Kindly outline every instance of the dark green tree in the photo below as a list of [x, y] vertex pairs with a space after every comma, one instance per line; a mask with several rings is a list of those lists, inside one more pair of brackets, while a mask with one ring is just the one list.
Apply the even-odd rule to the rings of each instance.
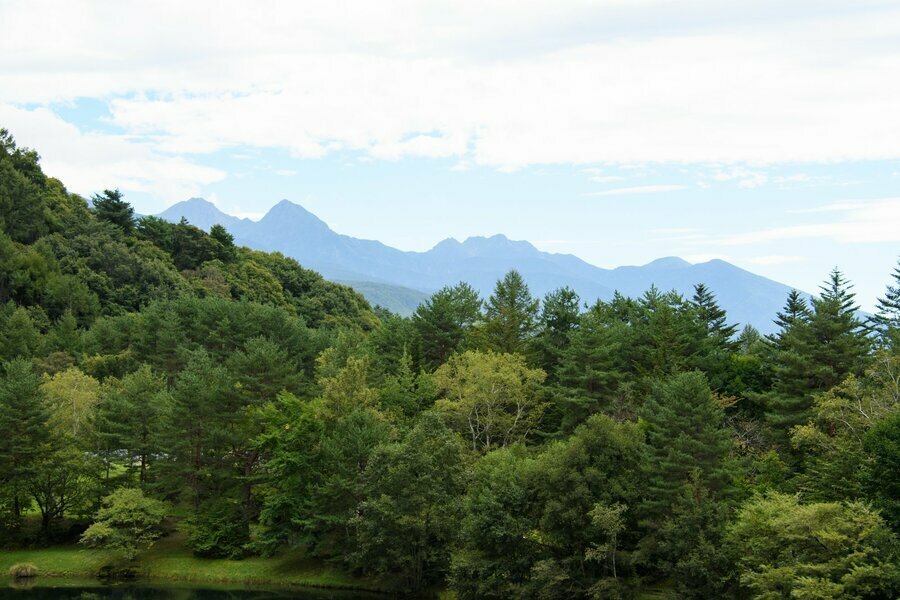
[[726, 311], [719, 306], [713, 293], [703, 283], [695, 285], [690, 304], [694, 311], [697, 340], [695, 344], [697, 351], [691, 362], [693, 367], [702, 371], [706, 374], [712, 388], [718, 391], [725, 389], [729, 375], [728, 371], [735, 345], [736, 324], [728, 324]]
[[429, 370], [434, 370], [448, 359], [450, 355], [465, 344], [474, 326], [481, 318], [481, 301], [476, 291], [469, 284], [461, 283], [455, 286], [442, 288], [419, 306], [412, 317], [413, 327], [419, 339], [419, 352], [422, 366]]
[[127, 234], [131, 234], [134, 230], [135, 225], [134, 216], [134, 211], [131, 205], [122, 199], [123, 195], [118, 189], [112, 190], [106, 189], [102, 193], [92, 196], [91, 201], [94, 212], [99, 219], [112, 223], [118, 227]]
[[534, 339], [535, 352], [539, 366], [545, 370], [551, 383], [556, 380], [556, 371], [562, 359], [565, 350], [568, 346], [571, 334], [579, 326], [580, 306], [580, 298], [576, 292], [570, 288], [564, 287], [548, 293], [543, 299], [539, 321], [539, 335]]
[[463, 504], [463, 514], [458, 545], [453, 554], [449, 580], [451, 586], [461, 598], [503, 598], [522, 597], [532, 566], [546, 554], [530, 533], [533, 529], [532, 498], [528, 485], [527, 473], [532, 466], [525, 450], [520, 444], [491, 452], [479, 460], [472, 474]]
[[874, 324], [880, 336], [882, 344], [891, 348], [896, 352], [900, 351], [900, 258], [891, 276], [894, 282], [888, 285], [884, 296], [877, 300], [877, 313], [874, 318]]
[[482, 341], [485, 347], [496, 352], [525, 354], [537, 328], [540, 301], [532, 297], [527, 285], [519, 272], [511, 269], [502, 279], [497, 281], [495, 288], [485, 305], [485, 322], [480, 331]]
[[462, 494], [465, 488], [464, 447], [462, 440], [446, 427], [438, 415], [425, 412], [402, 442], [380, 446], [373, 454], [365, 473], [365, 500], [360, 504], [353, 522], [356, 532], [357, 549], [352, 559], [359, 568], [379, 574], [389, 574], [402, 580], [406, 589], [415, 592], [423, 590], [427, 584], [438, 582], [449, 566], [450, 550], [458, 532]]
[[798, 302], [795, 293], [789, 295], [786, 309], [778, 316], [784, 327], [775, 339], [775, 352], [773, 364], [773, 388], [768, 397], [767, 418], [776, 435], [776, 439], [785, 442], [793, 427], [806, 423], [811, 416], [812, 394], [823, 392], [837, 385], [849, 374], [861, 375], [868, 363], [871, 344], [866, 332], [856, 316], [857, 307], [849, 285], [836, 268], [822, 287], [821, 297], [813, 299], [811, 314], [804, 310], [804, 305]]
[[125, 455], [124, 470], [134, 477], [137, 483], [143, 488], [150, 482], [154, 461], [164, 455], [164, 426], [170, 419], [171, 398], [167, 390], [165, 377], [155, 374], [146, 364], [136, 371], [127, 375], [120, 381], [108, 381], [98, 407], [97, 436], [104, 455], [109, 458]]
[[900, 407], [895, 407], [892, 414], [876, 422], [865, 434], [864, 447], [870, 457], [870, 463], [864, 474], [864, 486], [869, 497], [895, 532], [900, 532]]
[[561, 387], [557, 392], [557, 410], [559, 414], [560, 428], [564, 431], [570, 431], [592, 414], [599, 412], [611, 414], [619, 412], [622, 387], [628, 376], [624, 353], [627, 347], [631, 332], [625, 323], [610, 318], [601, 307], [595, 307], [581, 316], [578, 327], [570, 334], [570, 342], [563, 351], [557, 377]]
[[9, 512], [14, 526], [19, 522], [28, 492], [28, 484], [36, 477], [42, 453], [47, 452], [50, 439], [50, 431], [47, 423], [49, 415], [41, 393], [39, 377], [33, 372], [29, 361], [19, 359], [5, 363], [3, 376], [0, 380], [0, 494], [2, 509]]
[[[676, 508], [681, 507], [685, 518], [696, 518], [700, 511], [716, 513], [713, 507], [683, 505], [687, 490], [694, 489], [696, 494], [703, 494], [707, 503], [726, 502], [735, 493], [734, 470], [730, 466], [729, 455], [734, 445], [729, 431], [723, 428], [724, 413], [711, 392], [705, 376], [697, 371], [677, 375], [656, 385], [639, 413], [646, 432], [646, 454], [642, 466], [646, 483], [644, 498], [639, 510], [645, 534], [642, 544], [643, 559], [653, 568], [664, 574], [670, 574], [679, 567], [679, 563], [706, 542], [715, 544], [722, 530], [693, 530], [693, 537], [686, 539], [680, 537], [685, 527], [676, 523], [679, 517]], [[659, 525], [676, 520], [667, 529]]]

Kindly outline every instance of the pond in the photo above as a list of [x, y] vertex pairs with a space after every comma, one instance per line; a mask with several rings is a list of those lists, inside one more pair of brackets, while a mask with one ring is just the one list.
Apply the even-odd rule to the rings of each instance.
[[230, 586], [194, 586], [183, 584], [136, 582], [105, 584], [96, 580], [76, 580], [40, 578], [25, 583], [0, 582], [0, 600], [288, 600], [348, 600], [357, 598], [372, 599], [386, 597], [367, 593], [311, 588], [265, 588]]

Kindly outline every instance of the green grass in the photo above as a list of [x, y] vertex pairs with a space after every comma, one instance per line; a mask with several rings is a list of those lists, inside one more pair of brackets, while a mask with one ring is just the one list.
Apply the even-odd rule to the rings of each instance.
[[5, 573], [16, 563], [31, 563], [38, 567], [39, 576], [74, 576], [93, 575], [97, 573], [101, 567], [118, 559], [115, 553], [104, 551], [83, 549], [76, 546], [56, 546], [50, 548], [30, 550], [8, 550], [0, 551], [0, 573]]
[[[135, 565], [144, 578], [155, 581], [227, 584], [247, 584], [271, 586], [299, 586], [376, 591], [390, 587], [379, 581], [354, 577], [331, 565], [304, 557], [301, 553], [288, 553], [270, 558], [252, 557], [241, 560], [195, 558], [185, 545], [183, 533], [177, 532], [160, 540], [137, 557]], [[41, 549], [4, 551], [0, 552], [0, 573], [5, 573], [13, 565], [19, 563], [32, 563], [37, 566], [41, 577], [94, 577], [104, 565], [125, 565], [123, 558], [115, 552], [87, 549], [72, 544]]]

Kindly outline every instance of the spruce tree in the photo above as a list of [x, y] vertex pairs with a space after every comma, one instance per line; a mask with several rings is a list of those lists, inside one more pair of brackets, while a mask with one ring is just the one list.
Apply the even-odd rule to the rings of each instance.
[[535, 333], [540, 301], [532, 297], [527, 285], [519, 272], [511, 269], [502, 279], [497, 281], [494, 291], [486, 303], [485, 322], [482, 332], [485, 344], [488, 349], [504, 353], [525, 353], [527, 344]]
[[782, 333], [789, 331], [794, 325], [808, 321], [811, 314], [807, 301], [798, 290], [791, 290], [788, 295], [785, 307], [776, 315], [775, 324], [778, 325]]
[[112, 190], [107, 189], [101, 194], [94, 195], [91, 200], [96, 217], [114, 224], [128, 234], [132, 233], [135, 227], [134, 216], [134, 211], [131, 205], [122, 199], [123, 195], [118, 189]]
[[873, 319], [882, 344], [896, 351], [900, 351], [900, 258], [892, 274], [893, 283], [887, 286], [884, 297], [877, 299], [877, 313]]
[[694, 292], [691, 302], [696, 312], [697, 321], [707, 336], [721, 346], [725, 347], [737, 331], [738, 324], [728, 324], [726, 311], [719, 306], [714, 293], [703, 283], [694, 285]]
[[774, 349], [772, 370], [773, 386], [766, 400], [766, 416], [777, 440], [786, 445], [792, 428], [807, 422], [811, 416], [812, 398], [814, 394], [828, 390], [842, 381], [849, 374], [861, 374], [866, 366], [870, 344], [862, 325], [855, 315], [857, 309], [851, 287], [836, 268], [822, 287], [821, 297], [813, 299], [811, 312], [796, 292], [791, 292], [785, 309], [779, 314], [777, 322], [782, 323], [782, 331], [773, 339]]
[[6, 363], [4, 376], [0, 381], [0, 510], [6, 509], [11, 512], [13, 524], [18, 524], [24, 504], [25, 490], [30, 480], [35, 476], [42, 453], [47, 451], [46, 444], [50, 438], [50, 431], [47, 422], [49, 417], [40, 387], [40, 379], [33, 371], [29, 361], [19, 359]]
[[480, 320], [482, 302], [474, 289], [466, 283], [460, 283], [456, 285], [444, 287], [422, 303], [416, 310], [412, 318], [413, 327], [417, 335], [419, 344], [419, 354], [422, 366], [430, 370], [434, 370], [446, 361], [451, 354], [463, 346], [476, 323]]
[[610, 323], [594, 309], [581, 316], [579, 327], [572, 332], [570, 342], [563, 352], [558, 372], [558, 380], [561, 386], [558, 408], [561, 430], [570, 431], [592, 414], [599, 412], [611, 414], [617, 409], [616, 401], [620, 387], [627, 377], [626, 364], [621, 353], [629, 338], [628, 326], [620, 322]]
[[[720, 534], [707, 517], [700, 520], [702, 527], [697, 523], [698, 515], [719, 515], [735, 491], [734, 478], [728, 459], [733, 443], [729, 432], [722, 426], [724, 415], [722, 408], [717, 404], [704, 375], [698, 372], [681, 373], [655, 385], [640, 414], [646, 433], [646, 455], [643, 462], [645, 481], [644, 500], [639, 508], [645, 536], [641, 544], [641, 557], [662, 574], [669, 574], [675, 569], [688, 569], [684, 562], [699, 553], [709, 552], [707, 544]], [[694, 505], [685, 506], [685, 498], [693, 499]]]
[[813, 314], [810, 320], [810, 331], [812, 335], [812, 360], [817, 369], [817, 384], [821, 390], [827, 390], [841, 382], [850, 373], [861, 375], [867, 365], [871, 344], [863, 325], [856, 315], [858, 308], [852, 286], [838, 269], [834, 269], [829, 278], [821, 288], [822, 292], [819, 298], [813, 299]]
[[731, 354], [737, 345], [733, 339], [738, 328], [736, 324], [728, 325], [726, 311], [719, 306], [713, 293], [703, 283], [694, 286], [694, 294], [689, 304], [693, 308], [696, 333], [698, 338], [692, 345], [697, 350], [690, 364], [706, 373], [713, 390], [723, 390], [727, 383]]
[[571, 335], [578, 327], [580, 298], [576, 292], [570, 288], [564, 287], [548, 293], [543, 299], [540, 320], [540, 332], [534, 343], [540, 365], [548, 374], [548, 379], [552, 381], [556, 380], [556, 371], [561, 361], [565, 350], [569, 344]]
[[665, 515], [686, 486], [694, 478], [714, 496], [721, 499], [732, 492], [731, 474], [726, 465], [726, 459], [733, 444], [730, 434], [722, 426], [724, 416], [723, 409], [717, 404], [704, 375], [698, 372], [681, 373], [655, 385], [639, 414], [645, 425], [647, 445], [647, 492], [643, 510], [647, 517]]

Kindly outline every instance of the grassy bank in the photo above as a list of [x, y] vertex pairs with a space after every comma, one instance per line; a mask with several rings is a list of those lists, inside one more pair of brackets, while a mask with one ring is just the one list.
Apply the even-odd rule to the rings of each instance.
[[[252, 557], [241, 560], [195, 558], [185, 544], [183, 534], [175, 533], [160, 540], [151, 548], [141, 553], [134, 563], [142, 576], [150, 580], [218, 584], [248, 584], [270, 586], [299, 586], [372, 591], [386, 590], [389, 586], [383, 582], [354, 577], [329, 564], [307, 558], [300, 553], [287, 553], [273, 557]], [[0, 551], [0, 574], [5, 574], [13, 564], [31, 563], [37, 566], [41, 577], [95, 577], [102, 567], [109, 565], [124, 565], [123, 559], [114, 552], [88, 549], [73, 544], [42, 549]]]

